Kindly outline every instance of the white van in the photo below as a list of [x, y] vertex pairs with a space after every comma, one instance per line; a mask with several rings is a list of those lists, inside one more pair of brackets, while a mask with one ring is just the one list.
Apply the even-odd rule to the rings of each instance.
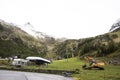
[[12, 63], [13, 66], [20, 66], [18, 67], [23, 66], [27, 65], [28, 61], [29, 60], [21, 59], [14, 59]]

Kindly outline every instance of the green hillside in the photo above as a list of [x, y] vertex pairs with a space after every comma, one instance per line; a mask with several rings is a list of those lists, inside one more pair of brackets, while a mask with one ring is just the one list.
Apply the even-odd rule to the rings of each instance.
[[36, 39], [24, 31], [12, 24], [7, 23], [3, 21], [4, 22], [0, 22], [0, 57], [10, 57], [18, 55], [22, 57], [31, 56], [42, 56], [42, 57], [46, 56], [46, 52], [47, 50], [45, 45], [37, 39]]
[[95, 58], [96, 57], [106, 57], [106, 61], [108, 58], [108, 63], [111, 58], [113, 62], [111, 63], [115, 62], [114, 59], [117, 61], [116, 63], [120, 64], [119, 61], [120, 61], [119, 56], [120, 58], [120, 31], [116, 31], [118, 32], [112, 32], [101, 35], [99, 35], [95, 37], [87, 38], [76, 40], [67, 40], [64, 42], [56, 46], [53, 50], [57, 55], [56, 58], [59, 59], [70, 58], [75, 56], [79, 56], [80, 60], [81, 59], [84, 57], [82, 56], [89, 55]]

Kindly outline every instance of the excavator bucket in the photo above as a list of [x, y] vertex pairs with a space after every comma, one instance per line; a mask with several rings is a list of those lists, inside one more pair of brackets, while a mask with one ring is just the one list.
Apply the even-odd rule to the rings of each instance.
[[106, 64], [102, 62], [100, 62], [96, 64], [98, 64], [98, 66], [104, 66]]

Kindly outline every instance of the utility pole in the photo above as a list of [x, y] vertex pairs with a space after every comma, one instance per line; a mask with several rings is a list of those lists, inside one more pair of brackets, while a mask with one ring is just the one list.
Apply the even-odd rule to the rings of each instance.
[[66, 61], [68, 62], [68, 50], [66, 50], [66, 57], [67, 57]]

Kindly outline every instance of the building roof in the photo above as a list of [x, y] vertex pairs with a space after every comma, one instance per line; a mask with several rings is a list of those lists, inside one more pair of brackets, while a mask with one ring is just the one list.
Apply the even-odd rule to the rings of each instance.
[[20, 59], [15, 59], [12, 61], [17, 61], [28, 62], [28, 60], [22, 59], [18, 58]]
[[40, 57], [28, 57], [25, 59], [30, 60], [38, 60], [43, 61], [49, 63], [51, 63], [51, 61]]

